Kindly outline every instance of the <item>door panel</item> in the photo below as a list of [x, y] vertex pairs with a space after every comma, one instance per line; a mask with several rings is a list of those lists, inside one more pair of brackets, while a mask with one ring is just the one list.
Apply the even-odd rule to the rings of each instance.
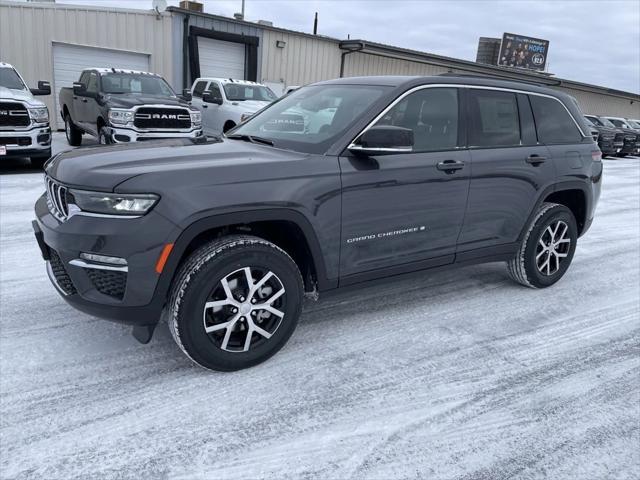
[[[452, 151], [444, 152], [387, 155], [364, 159], [353, 157], [341, 157], [340, 162], [342, 171], [343, 193], [341, 253], [341, 276], [348, 275], [441, 256], [451, 256], [443, 262], [452, 263], [456, 245], [456, 240], [462, 225], [469, 184], [469, 151]], [[437, 169], [437, 164], [446, 160], [457, 160], [465, 163], [466, 167], [451, 174]]]
[[[550, 153], [545, 146], [526, 147], [520, 147], [489, 149], [477, 149], [471, 151], [472, 180], [470, 185], [468, 205], [464, 225], [458, 243], [458, 250], [462, 251], [509, 243], [516, 241], [541, 191], [555, 180], [555, 170]], [[536, 155], [547, 160], [538, 164], [528, 163], [527, 159]]]

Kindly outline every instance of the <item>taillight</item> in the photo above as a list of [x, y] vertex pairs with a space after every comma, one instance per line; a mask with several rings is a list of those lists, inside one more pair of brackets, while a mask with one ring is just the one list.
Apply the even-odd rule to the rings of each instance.
[[595, 150], [591, 152], [593, 162], [600, 162], [602, 159], [602, 152], [599, 150]]

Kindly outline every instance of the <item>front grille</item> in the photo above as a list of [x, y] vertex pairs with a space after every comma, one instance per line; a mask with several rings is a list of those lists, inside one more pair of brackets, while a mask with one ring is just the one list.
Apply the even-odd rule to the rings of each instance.
[[76, 294], [77, 291], [64, 266], [63, 262], [55, 250], [49, 248], [51, 270], [56, 281], [61, 290], [68, 295]]
[[0, 145], [10, 145], [27, 146], [31, 145], [32, 142], [30, 137], [0, 137]]
[[617, 133], [615, 136], [614, 141], [619, 142], [623, 142], [624, 140], [624, 134], [622, 133]]
[[55, 181], [46, 175], [45, 177], [46, 197], [49, 210], [57, 219], [61, 221], [66, 220], [69, 214], [67, 197], [68, 189], [64, 186]]
[[22, 103], [12, 102], [0, 102], [0, 127], [24, 127], [29, 126], [31, 122], [27, 108]]
[[126, 287], [127, 276], [126, 272], [88, 268], [84, 268], [85, 272], [92, 282], [97, 291], [115, 298], [119, 300], [123, 299]]
[[178, 108], [156, 107], [144, 107], [138, 109], [135, 115], [134, 125], [138, 128], [145, 129], [187, 129], [191, 128], [191, 118], [188, 109]]

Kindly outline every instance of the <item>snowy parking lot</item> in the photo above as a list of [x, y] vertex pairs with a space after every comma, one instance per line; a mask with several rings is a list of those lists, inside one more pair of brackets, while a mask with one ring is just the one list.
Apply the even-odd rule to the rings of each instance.
[[[594, 225], [579, 242], [572, 267], [560, 282], [547, 290], [531, 290], [510, 282], [504, 265], [495, 263], [424, 275], [352, 293], [342, 293], [307, 305], [298, 328], [285, 348], [268, 362], [237, 373], [210, 373], [193, 365], [174, 344], [165, 324], [159, 326], [150, 345], [137, 344], [127, 327], [89, 317], [69, 307], [50, 284], [32, 232], [33, 204], [43, 190], [42, 175], [19, 160], [1, 168], [0, 184], [0, 478], [59, 479], [121, 478], [126, 479], [284, 478], [549, 479], [640, 479], [640, 172], [640, 158], [604, 159], [603, 190]], [[56, 133], [56, 148], [64, 147], [64, 139]]]

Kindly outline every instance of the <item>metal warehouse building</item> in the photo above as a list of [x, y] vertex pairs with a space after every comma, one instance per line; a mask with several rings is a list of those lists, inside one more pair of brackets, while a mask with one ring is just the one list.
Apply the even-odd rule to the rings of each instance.
[[[640, 118], [640, 95], [527, 71], [494, 66], [359, 40], [344, 40], [281, 29], [260, 20], [256, 23], [171, 7], [161, 14], [151, 10], [132, 10], [46, 3], [23, 3], [0, 0], [0, 60], [13, 64], [21, 73], [30, 86], [41, 80], [51, 80], [54, 94], [46, 99], [51, 112], [57, 112], [57, 95], [60, 88], [72, 85], [84, 67], [111, 67], [153, 71], [164, 76], [176, 91], [189, 87], [197, 76], [213, 76], [248, 79], [265, 83], [279, 94], [287, 87], [342, 76], [373, 75], [435, 75], [448, 72], [491, 76], [544, 84], [573, 95], [586, 113], [634, 118]], [[61, 127], [59, 115], [52, 115], [58, 122]]]

